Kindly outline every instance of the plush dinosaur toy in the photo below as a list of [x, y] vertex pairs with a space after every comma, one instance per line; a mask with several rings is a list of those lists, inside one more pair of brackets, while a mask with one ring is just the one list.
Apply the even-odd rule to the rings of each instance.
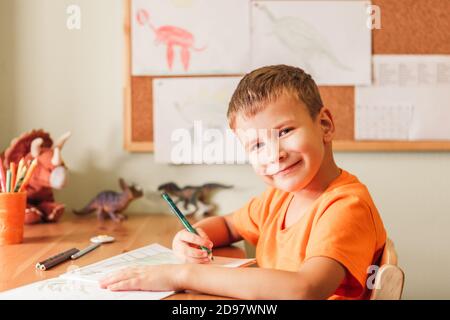
[[61, 156], [61, 150], [65, 142], [70, 136], [70, 131], [63, 135], [54, 144], [48, 133], [41, 130], [32, 130], [31, 132], [27, 132], [12, 141], [10, 145], [0, 156], [3, 163], [4, 167], [9, 167], [11, 162], [18, 164], [23, 157], [26, 163], [35, 158], [37, 159], [37, 165], [33, 175], [28, 185], [25, 190], [27, 194], [27, 206], [25, 214], [25, 224], [32, 224], [46, 222], [56, 222], [62, 215], [65, 209], [65, 205], [54, 201], [53, 189], [60, 189], [64, 187], [67, 175], [67, 169]]
[[134, 184], [129, 186], [121, 177], [118, 181], [122, 191], [121, 193], [113, 191], [104, 191], [97, 194], [82, 210], [73, 210], [74, 213], [78, 215], [86, 215], [96, 210], [96, 212], [98, 219], [102, 220], [108, 217], [117, 222], [125, 219], [127, 217], [120, 213], [127, 207], [132, 200], [142, 197], [143, 193], [142, 189]]
[[198, 186], [190, 186], [190, 185], [180, 188], [176, 183], [170, 182], [159, 186], [157, 190], [166, 192], [175, 197], [175, 205], [182, 201], [183, 205], [181, 208], [186, 215], [193, 215], [197, 218], [202, 218], [205, 214], [210, 214], [215, 210], [215, 205], [207, 203], [208, 198], [211, 192], [217, 189], [228, 189], [234, 187], [215, 183], [209, 183]]

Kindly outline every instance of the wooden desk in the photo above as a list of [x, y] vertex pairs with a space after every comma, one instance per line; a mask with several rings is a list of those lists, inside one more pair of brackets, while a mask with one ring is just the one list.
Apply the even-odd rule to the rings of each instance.
[[[128, 251], [153, 243], [158, 243], [171, 249], [172, 237], [182, 228], [179, 221], [176, 217], [168, 215], [128, 215], [128, 219], [120, 223], [115, 223], [109, 220], [105, 221], [98, 221], [95, 215], [84, 217], [76, 217], [67, 212], [63, 219], [57, 223], [25, 226], [24, 235], [24, 243], [15, 245], [0, 246], [0, 291], [3, 291], [38, 281], [59, 276], [72, 268], [85, 266]], [[107, 234], [115, 237], [117, 241], [102, 246], [76, 260], [71, 260], [54, 267], [47, 271], [41, 271], [34, 268], [37, 262], [73, 247], [80, 249], [87, 246], [91, 237], [100, 234]], [[245, 258], [245, 251], [237, 247], [227, 247], [213, 250], [215, 255], [239, 258]], [[194, 293], [179, 293], [167, 299], [224, 299], [224, 297], [211, 296]]]

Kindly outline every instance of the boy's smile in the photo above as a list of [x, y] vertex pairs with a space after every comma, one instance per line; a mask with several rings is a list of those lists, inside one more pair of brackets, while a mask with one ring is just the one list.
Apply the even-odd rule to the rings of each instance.
[[325, 140], [328, 140], [323, 127], [323, 118], [328, 116], [328, 112], [324, 107], [313, 121], [306, 106], [293, 93], [283, 92], [276, 101], [268, 102], [264, 109], [253, 116], [248, 117], [237, 115], [235, 125], [235, 130], [238, 137], [243, 144], [253, 167], [257, 174], [262, 176], [266, 183], [280, 189], [290, 192], [298, 191], [306, 187], [315, 177], [322, 165], [325, 154]]
[[291, 165], [285, 166], [285, 167], [280, 169], [277, 173], [276, 173], [271, 176], [278, 177], [284, 176], [288, 175], [297, 169], [302, 162], [301, 158], [300, 160]]

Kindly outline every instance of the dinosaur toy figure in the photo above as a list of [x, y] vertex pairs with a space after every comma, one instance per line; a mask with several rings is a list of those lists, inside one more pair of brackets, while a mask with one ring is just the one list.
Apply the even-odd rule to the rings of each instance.
[[102, 220], [108, 217], [117, 222], [126, 219], [126, 216], [120, 213], [125, 210], [129, 203], [135, 199], [142, 197], [143, 193], [142, 189], [134, 184], [129, 185], [120, 177], [119, 182], [122, 192], [120, 193], [113, 191], [109, 191], [109, 190], [101, 192], [94, 197], [82, 210], [73, 210], [74, 213], [78, 215], [86, 215], [96, 210], [96, 212], [98, 219]]
[[214, 210], [216, 206], [212, 204], [207, 203], [207, 199], [211, 191], [218, 189], [228, 189], [234, 187], [215, 183], [208, 183], [201, 186], [190, 186], [190, 185], [180, 188], [176, 183], [170, 182], [159, 186], [157, 190], [166, 192], [172, 196], [176, 197], [175, 204], [182, 202], [183, 204], [182, 208], [184, 212], [183, 213], [187, 215], [193, 215], [197, 218], [203, 217], [207, 214], [211, 214]]
[[26, 164], [33, 159], [37, 159], [37, 165], [33, 175], [25, 189], [27, 196], [27, 205], [25, 213], [25, 224], [31, 224], [46, 222], [56, 222], [62, 215], [65, 209], [65, 205], [54, 201], [53, 189], [62, 189], [65, 185], [67, 174], [67, 169], [61, 155], [61, 150], [65, 142], [70, 136], [70, 131], [63, 135], [54, 143], [49, 134], [41, 130], [33, 130], [23, 134], [12, 141], [9, 147], [0, 155], [0, 159], [3, 163], [4, 167], [8, 167], [13, 161], [17, 165], [22, 157]]

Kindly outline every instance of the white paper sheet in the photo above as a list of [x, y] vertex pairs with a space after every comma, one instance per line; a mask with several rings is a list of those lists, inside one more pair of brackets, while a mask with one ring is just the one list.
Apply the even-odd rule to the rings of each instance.
[[73, 280], [79, 280], [97, 283], [108, 274], [124, 268], [150, 265], [167, 264], [177, 264], [181, 263], [174, 255], [171, 250], [157, 244], [153, 244], [148, 246], [124, 253], [99, 262], [78, 269], [72, 270], [60, 276], [61, 278]]
[[408, 140], [413, 112], [413, 106], [408, 104], [393, 104], [363, 104], [361, 103], [357, 105], [355, 114], [356, 118], [355, 131], [355, 138], [359, 140]]
[[450, 85], [450, 55], [373, 55], [374, 81], [373, 86], [399, 86], [444, 85]]
[[153, 81], [154, 140], [155, 152], [155, 161], [159, 163], [192, 164], [233, 164], [246, 162], [245, 153], [240, 143], [229, 128], [226, 115], [230, 99], [240, 79], [239, 77], [205, 77], [203, 78], [160, 78]]
[[115, 292], [105, 289], [101, 289], [97, 283], [81, 281], [77, 281], [61, 278], [53, 278], [41, 281], [0, 293], [0, 300], [157, 300], [162, 299], [173, 294], [175, 292], [155, 292], [133, 291], [125, 291]]
[[422, 88], [424, 87], [418, 88], [414, 95], [415, 97], [415, 102], [417, 106], [414, 111], [414, 115], [412, 119], [410, 133], [410, 140], [450, 140], [450, 86], [438, 86], [440, 87]]
[[[111, 273], [127, 267], [166, 264], [174, 264], [181, 263], [175, 256], [171, 250], [158, 244], [152, 244], [129, 252], [127, 252], [113, 257], [63, 274], [59, 277], [37, 282], [11, 290], [0, 293], [0, 299], [9, 300], [17, 299], [32, 300], [147, 300], [155, 300], [162, 299], [176, 292], [172, 292], [127, 291], [114, 292], [106, 289], [99, 288], [99, 280]], [[239, 259], [215, 256], [214, 261], [210, 264], [226, 267], [237, 267], [252, 264], [256, 259]]]
[[[147, 266], [151, 265], [170, 264], [178, 264], [183, 263], [177, 259], [172, 250], [158, 244], [153, 244], [131, 251], [113, 257], [85, 267], [70, 271], [60, 276], [61, 278], [96, 283], [109, 274], [128, 267]], [[254, 259], [239, 259], [223, 257], [215, 257], [213, 261], [209, 264], [230, 267], [237, 267], [254, 261]]]
[[132, 32], [132, 75], [181, 75], [204, 74], [239, 74], [248, 71], [250, 52], [249, 2], [240, 0], [215, 0], [212, 5], [211, 0], [170, 1], [152, 0], [133, 0], [131, 22]]
[[449, 86], [435, 86], [399, 87], [388, 86], [372, 87], [355, 87], [355, 139], [360, 140], [450, 140], [450, 93]]
[[311, 74], [316, 83], [324, 85], [340, 85], [369, 84], [371, 80], [371, 31], [366, 24], [368, 18], [367, 7], [370, 3], [369, 1], [253, 1], [251, 10], [252, 18], [252, 55], [251, 62], [253, 68], [274, 64], [286, 64], [298, 66]]

